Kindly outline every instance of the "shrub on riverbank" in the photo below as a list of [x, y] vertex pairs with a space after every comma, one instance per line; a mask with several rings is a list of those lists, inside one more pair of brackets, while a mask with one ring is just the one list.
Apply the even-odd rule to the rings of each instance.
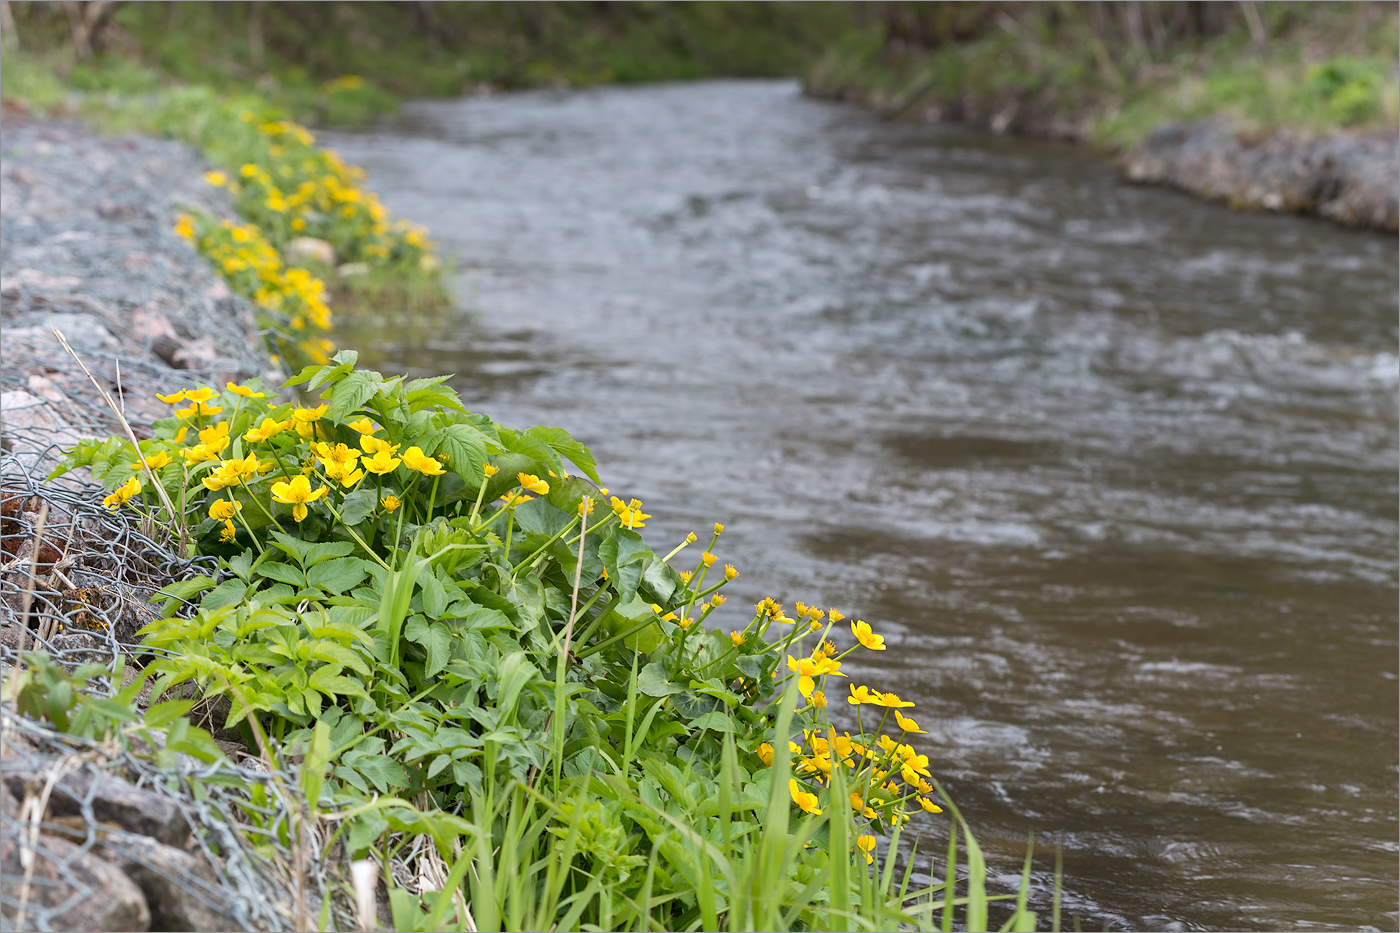
[[1224, 116], [1238, 130], [1256, 135], [1285, 127], [1316, 134], [1340, 128], [1394, 127], [1400, 108], [1400, 95], [1395, 86], [1397, 20], [1393, 6], [1374, 4], [1207, 4], [1199, 22], [1186, 6], [1169, 4], [1094, 5], [890, 4], [882, 20], [844, 38], [810, 71], [806, 82], [814, 93], [861, 100], [893, 114], [935, 114], [997, 129], [1085, 139], [1116, 148], [1130, 147], [1163, 123]]
[[[315, 771], [308, 802], [325, 813], [348, 856], [375, 855], [385, 864], [425, 832], [435, 841], [448, 895], [418, 898], [397, 888], [390, 898], [397, 929], [437, 929], [455, 911], [462, 929], [470, 910], [478, 927], [847, 929], [933, 923], [958, 900], [969, 928], [982, 928], [987, 902], [976, 843], [962, 826], [972, 876], [965, 899], [952, 897], [957, 857], [952, 851], [942, 884], [916, 891], [894, 869], [900, 834], [913, 816], [941, 812], [928, 761], [903, 740], [923, 731], [896, 695], [842, 681], [845, 657], [884, 646], [870, 626], [831, 609], [765, 600], [730, 632], [708, 627], [737, 571], [713, 554], [724, 528], [716, 524], [701, 555], [684, 560], [695, 534], [662, 557], [642, 541], [643, 505], [600, 489], [592, 455], [560, 428], [510, 430], [464, 408], [442, 379], [402, 380], [356, 369], [347, 353], [292, 380], [321, 401], [313, 408], [280, 401], [259, 386], [197, 387], [165, 397], [173, 411], [138, 448], [119, 437], [80, 444], [61, 470], [84, 466], [110, 490], [109, 508], [137, 511], [197, 552], [221, 556], [222, 580], [205, 575], [167, 586], [165, 616], [145, 629], [156, 696], [192, 684], [249, 746], [270, 745]], [[849, 710], [857, 729], [838, 733], [827, 703]], [[1033, 927], [1023, 892], [1011, 925]]]

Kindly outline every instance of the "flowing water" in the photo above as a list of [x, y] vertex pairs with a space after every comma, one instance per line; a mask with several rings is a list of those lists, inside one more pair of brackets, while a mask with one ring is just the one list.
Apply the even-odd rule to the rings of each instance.
[[[418, 374], [452, 372], [467, 401], [508, 425], [562, 425], [592, 447], [612, 489], [645, 500], [657, 548], [723, 520], [720, 557], [741, 567], [734, 606], [770, 595], [840, 607], [886, 633], [889, 651], [865, 654], [854, 678], [917, 700], [921, 746], [1007, 875], [1017, 873], [1027, 834], [1064, 850], [1066, 909], [1091, 929], [1397, 929], [1397, 251], [1395, 238], [1340, 230], [1318, 220], [1234, 214], [1165, 190], [1125, 186], [1103, 161], [1072, 147], [880, 121], [860, 110], [804, 99], [791, 82], [719, 82], [416, 103], [370, 132], [329, 137], [397, 213], [426, 223], [460, 269], [461, 310], [450, 322], [384, 317], [345, 325], [341, 338], [375, 366]], [[1053, 856], [1037, 861], [1037, 884], [1047, 885]]]

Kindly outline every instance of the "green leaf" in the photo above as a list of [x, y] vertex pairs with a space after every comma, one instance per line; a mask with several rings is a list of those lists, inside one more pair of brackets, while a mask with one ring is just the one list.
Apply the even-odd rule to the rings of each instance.
[[194, 704], [192, 700], [171, 700], [152, 705], [147, 709], [144, 721], [147, 727], [156, 728], [162, 727], [187, 713]]
[[447, 626], [429, 624], [423, 620], [421, 616], [415, 615], [409, 620], [404, 633], [405, 638], [424, 647], [427, 653], [427, 659], [424, 673], [424, 677], [432, 677], [444, 668], [450, 659], [450, 651], [452, 632]]
[[419, 582], [422, 588], [424, 612], [432, 619], [437, 620], [442, 618], [446, 611], [449, 600], [447, 592], [436, 568], [430, 568], [429, 572], [421, 576]]
[[242, 604], [250, 587], [239, 579], [231, 579], [208, 591], [201, 600], [200, 605], [202, 609], [211, 611], [216, 609]]
[[487, 455], [487, 437], [468, 423], [441, 423], [435, 430], [433, 440], [426, 442], [423, 448], [426, 453], [445, 453], [448, 458], [446, 466], [473, 487], [480, 484]]
[[369, 780], [379, 792], [384, 793], [392, 787], [401, 787], [407, 784], [407, 774], [401, 765], [392, 758], [381, 755], [371, 755], [353, 750], [344, 756], [345, 763]]
[[306, 582], [308, 586], [319, 587], [333, 594], [347, 593], [367, 577], [366, 561], [359, 558], [346, 556], [331, 559], [313, 565], [306, 573]]
[[301, 783], [307, 804], [313, 808], [317, 808], [330, 756], [330, 728], [328, 722], [320, 721], [316, 724], [311, 742], [300, 768]]
[[322, 398], [329, 400], [328, 415], [335, 424], [344, 423], [350, 414], [360, 408], [380, 391], [383, 380], [378, 373], [367, 371], [356, 371], [350, 373], [332, 387], [329, 393], [323, 393]]
[[558, 454], [542, 439], [526, 433], [516, 432], [506, 428], [499, 428], [498, 432], [503, 449], [508, 452], [526, 456], [559, 474], [563, 469], [563, 464]]
[[214, 587], [215, 579], [206, 575], [200, 575], [195, 577], [173, 583], [157, 591], [156, 596], [168, 597], [162, 604], [162, 610], [164, 614], [169, 615], [181, 604], [189, 602], [192, 596]]
[[279, 532], [274, 532], [272, 536], [277, 546], [295, 559], [305, 569], [321, 561], [350, 555], [354, 550], [355, 545], [348, 542], [328, 542], [320, 543], [307, 541]]
[[637, 683], [637, 691], [643, 695], [655, 697], [662, 697], [685, 692], [685, 686], [670, 681], [663, 662], [658, 660], [650, 662], [638, 672]]
[[561, 428], [540, 426], [528, 429], [525, 433], [544, 442], [554, 451], [567, 458], [577, 466], [591, 479], [596, 483], [601, 482], [596, 472], [596, 462], [588, 448], [576, 441], [568, 432]]
[[575, 521], [574, 517], [554, 506], [544, 499], [536, 498], [515, 507], [515, 516], [518, 523], [527, 533], [541, 534], [550, 537], [562, 531]]
[[361, 523], [373, 513], [378, 503], [377, 490], [371, 487], [364, 486], [346, 495], [341, 506], [341, 515], [344, 525], [355, 526]]
[[297, 587], [302, 587], [306, 585], [306, 576], [304, 572], [289, 564], [273, 561], [269, 561], [260, 565], [257, 572], [262, 576]]

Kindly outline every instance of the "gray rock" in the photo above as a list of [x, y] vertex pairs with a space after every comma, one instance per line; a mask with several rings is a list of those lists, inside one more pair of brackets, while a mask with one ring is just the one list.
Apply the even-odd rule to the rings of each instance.
[[[69, 774], [57, 782], [49, 800], [49, 813], [57, 817], [82, 815], [82, 801], [90, 799], [93, 816], [98, 822], [114, 824], [131, 833], [148, 836], [168, 845], [181, 846], [190, 839], [191, 829], [184, 815], [174, 801], [167, 797], [135, 787], [120, 779], [104, 774], [95, 775], [83, 770]], [[25, 766], [17, 767], [7, 764], [0, 779], [15, 797], [22, 799], [29, 793], [38, 793], [47, 778], [47, 772], [43, 767]]]
[[[42, 916], [48, 929], [105, 933], [150, 930], [151, 914], [141, 889], [118, 868], [70, 841], [48, 834], [40, 834], [33, 852], [33, 871], [26, 885], [21, 842], [28, 835], [10, 831], [0, 841], [0, 912], [6, 920], [6, 929], [39, 929], [36, 918]], [[17, 917], [22, 896], [26, 905], [25, 920]]]
[[199, 933], [240, 929], [242, 925], [233, 907], [222, 895], [213, 868], [201, 857], [142, 836], [115, 833], [103, 840], [103, 850], [109, 862], [120, 868], [143, 892], [151, 913], [151, 931], [188, 931]]

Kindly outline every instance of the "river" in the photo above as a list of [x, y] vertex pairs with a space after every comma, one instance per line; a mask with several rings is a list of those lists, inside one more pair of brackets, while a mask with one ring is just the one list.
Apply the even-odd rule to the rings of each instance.
[[[1065, 910], [1091, 929], [1397, 929], [1397, 252], [1395, 238], [1338, 229], [1318, 220], [1234, 213], [1169, 191], [1123, 185], [1107, 163], [1079, 147], [982, 135], [954, 127], [885, 122], [854, 108], [804, 99], [795, 83], [728, 81], [417, 102], [367, 132], [323, 134], [398, 214], [427, 224], [458, 271], [459, 310], [447, 321], [395, 314], [341, 324], [340, 340], [373, 366], [420, 375], [452, 372], [465, 400], [507, 425], [558, 424], [591, 446], [613, 491], [644, 499], [657, 549], [722, 520], [721, 559], [739, 565], [738, 605], [769, 595], [838, 607], [886, 634], [889, 651], [864, 654], [854, 678], [917, 700], [921, 746], [1012, 886], [1029, 831], [1039, 842], [1036, 885], [1049, 888], [1054, 846], [1063, 847]], [[937, 850], [945, 824], [928, 820], [922, 850]]]

